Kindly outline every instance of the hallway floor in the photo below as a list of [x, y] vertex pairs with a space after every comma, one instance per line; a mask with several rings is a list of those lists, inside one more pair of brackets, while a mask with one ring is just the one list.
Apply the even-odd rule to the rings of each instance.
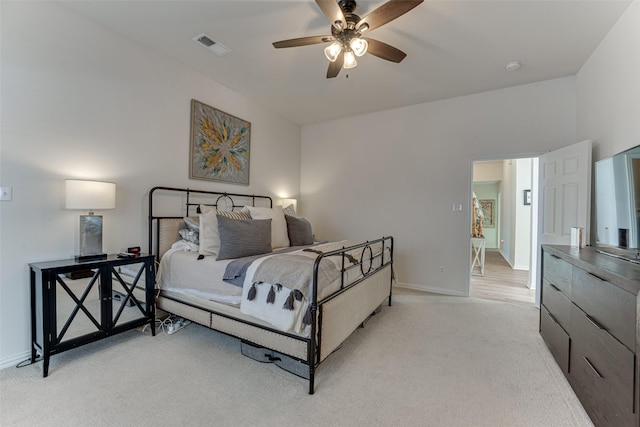
[[485, 272], [484, 276], [473, 274], [471, 277], [471, 297], [492, 300], [524, 304], [534, 304], [535, 300], [535, 290], [529, 289], [528, 286], [529, 271], [513, 270], [497, 250], [487, 250], [485, 254]]

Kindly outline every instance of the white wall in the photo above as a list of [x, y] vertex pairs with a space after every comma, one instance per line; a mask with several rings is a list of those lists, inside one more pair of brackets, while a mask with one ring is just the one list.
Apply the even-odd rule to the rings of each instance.
[[[309, 217], [317, 235], [322, 238], [372, 238], [384, 235], [394, 235], [396, 264], [400, 281], [411, 286], [457, 295], [466, 295], [468, 291], [470, 260], [469, 238], [470, 234], [471, 166], [472, 159], [516, 157], [534, 155], [575, 142], [575, 81], [573, 77], [554, 80], [343, 119], [304, 127], [302, 131], [302, 163], [301, 204], [303, 213]], [[452, 212], [452, 204], [464, 204], [463, 212]], [[440, 266], [446, 267], [442, 274]]]
[[496, 182], [502, 180], [502, 160], [497, 160], [495, 161], [478, 161], [474, 162], [473, 166], [473, 182], [484, 182], [491, 181]]
[[532, 219], [531, 205], [524, 205], [524, 190], [532, 190], [532, 160], [531, 158], [513, 160], [516, 166], [516, 182], [513, 208], [515, 212], [515, 235], [514, 244], [515, 250], [513, 268], [521, 270], [529, 270], [530, 257], [531, 251], [531, 217]]
[[503, 173], [503, 180], [501, 184], [501, 190], [502, 198], [500, 216], [500, 227], [502, 231], [501, 242], [501, 253], [504, 258], [513, 268], [515, 256], [515, 212], [514, 208], [516, 203], [515, 198], [516, 181], [515, 178], [515, 161], [512, 159], [502, 161]]
[[[105, 179], [117, 183], [117, 210], [104, 211], [104, 250], [113, 253], [133, 245], [147, 246], [146, 231], [147, 192], [154, 186], [162, 185], [266, 194], [278, 197], [299, 195], [301, 128], [284, 120], [237, 93], [168, 59], [121, 38], [51, 2], [1, 2], [1, 26], [2, 102], [0, 184], [13, 187], [13, 200], [0, 202], [0, 366], [6, 366], [25, 356], [30, 346], [28, 262], [71, 258], [75, 251], [79, 211], [64, 211], [64, 178]], [[188, 170], [190, 103], [192, 97], [252, 123], [250, 171], [250, 186], [242, 186], [190, 180]]]
[[578, 72], [576, 77], [577, 93], [577, 128], [578, 140], [589, 139], [594, 140], [594, 161], [602, 159], [640, 144], [640, 1], [636, 0], [632, 3], [619, 20]]

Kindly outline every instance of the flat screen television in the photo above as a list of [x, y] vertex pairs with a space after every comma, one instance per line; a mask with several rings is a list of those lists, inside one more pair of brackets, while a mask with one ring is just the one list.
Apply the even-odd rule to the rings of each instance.
[[596, 245], [598, 250], [609, 255], [619, 256], [628, 260], [640, 262], [640, 146], [638, 146], [596, 162], [594, 170], [595, 176], [595, 225]]

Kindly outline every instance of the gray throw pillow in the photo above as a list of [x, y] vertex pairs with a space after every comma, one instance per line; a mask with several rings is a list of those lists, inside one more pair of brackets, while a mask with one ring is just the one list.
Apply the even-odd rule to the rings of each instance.
[[309, 245], [313, 244], [313, 235], [311, 225], [305, 218], [299, 218], [287, 215], [285, 217], [287, 223], [288, 235], [291, 246], [296, 246]]
[[271, 219], [259, 220], [245, 220], [231, 219], [222, 215], [217, 215], [218, 231], [220, 238], [220, 249], [217, 258], [219, 260], [237, 258], [268, 253], [272, 252], [271, 241]]

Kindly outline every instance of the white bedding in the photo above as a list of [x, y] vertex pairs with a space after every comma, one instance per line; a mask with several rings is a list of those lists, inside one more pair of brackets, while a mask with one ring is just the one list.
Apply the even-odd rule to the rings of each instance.
[[240, 305], [243, 288], [226, 283], [222, 279], [226, 266], [231, 260], [216, 261], [212, 255], [198, 261], [198, 251], [185, 251], [180, 246], [175, 246], [164, 254], [161, 260], [156, 279], [159, 289], [190, 295], [212, 301], [221, 302], [227, 304]]

